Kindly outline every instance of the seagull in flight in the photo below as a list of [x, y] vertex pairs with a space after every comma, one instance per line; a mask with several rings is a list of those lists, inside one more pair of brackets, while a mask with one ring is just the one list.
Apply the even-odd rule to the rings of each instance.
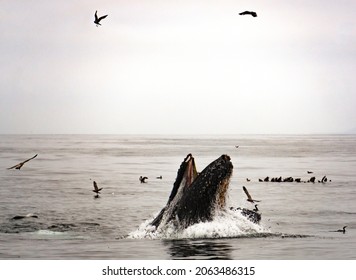
[[98, 188], [96, 181], [93, 181], [94, 190], [92, 191], [94, 192], [98, 195], [97, 196], [101, 193], [99, 192], [104, 188]]
[[36, 158], [38, 154], [36, 154], [36, 155], [24, 161], [13, 166], [9, 168], [6, 169], [16, 169], [20, 170], [25, 163], [35, 158], [35, 156]]
[[252, 203], [256, 202], [260, 202], [260, 200], [256, 200], [252, 199], [252, 198], [247, 189], [244, 185], [243, 188], [243, 189], [248, 198], [247, 201], [251, 202]]
[[238, 14], [241, 15], [250, 15], [254, 17], [257, 17], [257, 13], [252, 11], [245, 11]]
[[108, 16], [109, 15], [105, 15], [98, 18], [97, 14], [97, 10], [95, 13], [95, 17], [94, 24], [95, 22], [96, 26], [101, 25], [100, 22], [100, 21]]

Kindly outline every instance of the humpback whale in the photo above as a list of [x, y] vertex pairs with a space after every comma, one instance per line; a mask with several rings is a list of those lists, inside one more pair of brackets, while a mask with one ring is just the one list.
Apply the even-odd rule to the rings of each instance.
[[230, 207], [230, 210], [235, 211], [240, 211], [242, 215], [246, 217], [246, 218], [254, 223], [258, 224], [260, 222], [261, 218], [261, 214], [257, 212], [259, 211], [259, 210], [255, 204], [255, 208], [252, 210], [246, 208], [236, 207], [238, 208], [233, 207]]
[[161, 225], [171, 222], [175, 223], [178, 227], [183, 229], [195, 223], [211, 221], [218, 210], [225, 208], [226, 202], [226, 195], [233, 169], [230, 157], [227, 155], [222, 155], [211, 163], [202, 171], [198, 174], [195, 164], [194, 156], [188, 154], [182, 163], [177, 173], [177, 177], [170, 195], [167, 204], [153, 220], [151, 224], [157, 228]]

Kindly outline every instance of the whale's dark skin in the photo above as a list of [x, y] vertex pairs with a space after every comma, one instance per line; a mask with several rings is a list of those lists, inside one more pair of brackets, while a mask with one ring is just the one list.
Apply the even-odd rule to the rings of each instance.
[[233, 166], [228, 155], [223, 155], [211, 163], [201, 172], [197, 175], [194, 159], [190, 153], [184, 160], [178, 171], [176, 180], [166, 206], [161, 211], [151, 224], [157, 228], [161, 225], [173, 220], [181, 228], [185, 228], [196, 223], [210, 221], [213, 219], [215, 212], [219, 209], [225, 208], [226, 200], [226, 195], [233, 169]]
[[261, 214], [254, 210], [251, 210], [246, 208], [242, 208], [238, 207], [239, 208], [231, 207], [230, 206], [230, 210], [235, 211], [240, 211], [242, 215], [246, 217], [246, 218], [254, 223], [259, 224], [259, 223], [261, 219]]

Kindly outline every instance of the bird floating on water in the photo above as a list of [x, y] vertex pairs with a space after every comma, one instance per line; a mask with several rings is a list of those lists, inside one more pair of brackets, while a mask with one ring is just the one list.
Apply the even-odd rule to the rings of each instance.
[[95, 13], [95, 17], [94, 24], [95, 22], [96, 26], [101, 25], [100, 22], [100, 21], [108, 16], [109, 15], [105, 15], [100, 17], [97, 16], [97, 10]]
[[238, 14], [241, 15], [250, 15], [254, 17], [257, 17], [257, 13], [252, 11], [245, 11]]
[[140, 176], [139, 179], [141, 183], [146, 183], [146, 181], [145, 180], [149, 178], [145, 176], [146, 177]]
[[243, 186], [243, 189], [248, 198], [247, 201], [251, 202], [252, 203], [256, 202], [260, 202], [260, 200], [256, 200], [252, 199], [252, 198], [245, 186]]
[[35, 156], [36, 158], [38, 154], [36, 154], [36, 155], [24, 161], [13, 166], [9, 168], [6, 169], [16, 169], [20, 170], [25, 163], [35, 158]]
[[341, 229], [334, 231], [330, 231], [333, 232], [342, 232], [344, 235], [346, 232], [346, 227], [348, 226], [344, 226], [343, 229]]

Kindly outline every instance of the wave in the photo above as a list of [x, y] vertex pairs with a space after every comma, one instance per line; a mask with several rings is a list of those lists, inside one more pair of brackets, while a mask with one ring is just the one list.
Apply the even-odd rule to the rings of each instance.
[[47, 230], [39, 230], [34, 232], [30, 233], [32, 234], [45, 235], [62, 235], [67, 233], [64, 232], [55, 231]]
[[263, 227], [263, 225], [256, 224], [250, 221], [238, 211], [225, 210], [216, 214], [214, 220], [207, 222], [203, 222], [192, 225], [185, 229], [180, 229], [175, 226], [173, 222], [170, 222], [160, 227], [156, 230], [155, 226], [150, 225], [153, 219], [148, 219], [141, 224], [137, 230], [130, 232], [126, 238], [131, 239], [205, 239], [228, 238], [262, 236], [271, 234], [270, 230]]

